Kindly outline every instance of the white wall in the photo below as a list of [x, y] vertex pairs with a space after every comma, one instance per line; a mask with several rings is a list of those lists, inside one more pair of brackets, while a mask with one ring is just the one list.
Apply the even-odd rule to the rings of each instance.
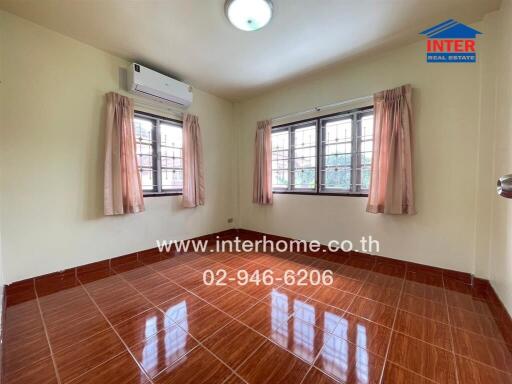
[[154, 197], [145, 199], [146, 212], [122, 217], [104, 217], [102, 213], [103, 163], [104, 141], [103, 127], [104, 93], [119, 90], [119, 69], [128, 66], [123, 60], [4, 12], [0, 12], [0, 39], [2, 123], [0, 137], [0, 183], [1, 187], [0, 218], [2, 233], [1, 252], [4, 258], [7, 283], [156, 246], [155, 239], [182, 239], [220, 231], [230, 227], [226, 220], [235, 214], [233, 183], [233, 108], [232, 103], [195, 89], [191, 111], [199, 116], [203, 135], [206, 179], [206, 205], [195, 209], [181, 209], [180, 204], [181, 197]]
[[[473, 273], [475, 263], [476, 197], [476, 178], [479, 129], [479, 64], [425, 64], [425, 40], [375, 57], [359, 60], [300, 81], [296, 81], [284, 87], [251, 100], [235, 104], [236, 125], [241, 130], [239, 140], [239, 181], [240, 227], [309, 240], [315, 239], [325, 243], [332, 239], [358, 241], [365, 234], [380, 240], [380, 255]], [[408, 83], [413, 85], [414, 129], [414, 183], [418, 214], [412, 217], [375, 215], [365, 212], [366, 198], [324, 196], [276, 195], [273, 207], [261, 207], [251, 203], [253, 148], [256, 121], [277, 115], [307, 109], [313, 106], [370, 95], [377, 91], [398, 86]], [[480, 44], [485, 36], [478, 38]]]

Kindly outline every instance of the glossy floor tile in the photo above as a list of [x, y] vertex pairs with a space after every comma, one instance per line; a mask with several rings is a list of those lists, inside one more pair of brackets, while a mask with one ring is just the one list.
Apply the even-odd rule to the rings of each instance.
[[[151, 250], [80, 268], [76, 273], [65, 271], [8, 286], [4, 329], [3, 382], [7, 384], [77, 384], [81, 383], [138, 384], [184, 383], [233, 384], [287, 383], [316, 384], [348, 383], [369, 384], [512, 383], [512, 328], [510, 319], [497, 304], [495, 297], [480, 288], [471, 286], [465, 275], [398, 261], [353, 253], [340, 256], [326, 253], [323, 259], [292, 253], [219, 253], [163, 254]], [[240, 284], [234, 279], [221, 284], [205, 285], [202, 273], [224, 269], [232, 277], [241, 268], [253, 273], [271, 270], [276, 280], [270, 285], [252, 282]], [[283, 279], [287, 269], [292, 271], [333, 270], [333, 285], [287, 285]]]

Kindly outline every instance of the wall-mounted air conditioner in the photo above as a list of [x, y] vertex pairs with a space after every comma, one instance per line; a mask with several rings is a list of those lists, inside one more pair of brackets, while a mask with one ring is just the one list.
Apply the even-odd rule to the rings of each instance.
[[152, 70], [136, 63], [132, 63], [128, 70], [128, 90], [132, 93], [148, 98], [162, 102], [175, 105], [186, 108], [191, 105], [193, 98], [192, 88], [187, 84], [181, 82]]

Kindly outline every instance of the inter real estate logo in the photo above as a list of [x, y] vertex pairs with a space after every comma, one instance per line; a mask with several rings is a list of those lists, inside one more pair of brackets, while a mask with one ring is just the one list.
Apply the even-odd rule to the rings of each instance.
[[428, 63], [476, 63], [476, 35], [483, 33], [456, 21], [451, 19], [425, 30], [419, 33], [427, 37], [427, 48], [426, 57]]

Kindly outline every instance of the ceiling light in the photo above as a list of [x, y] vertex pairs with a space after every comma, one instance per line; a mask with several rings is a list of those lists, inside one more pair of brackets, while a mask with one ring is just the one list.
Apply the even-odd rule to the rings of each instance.
[[244, 31], [254, 31], [263, 28], [270, 20], [272, 16], [272, 4], [270, 0], [227, 0], [225, 4], [225, 13], [231, 23], [237, 28]]

